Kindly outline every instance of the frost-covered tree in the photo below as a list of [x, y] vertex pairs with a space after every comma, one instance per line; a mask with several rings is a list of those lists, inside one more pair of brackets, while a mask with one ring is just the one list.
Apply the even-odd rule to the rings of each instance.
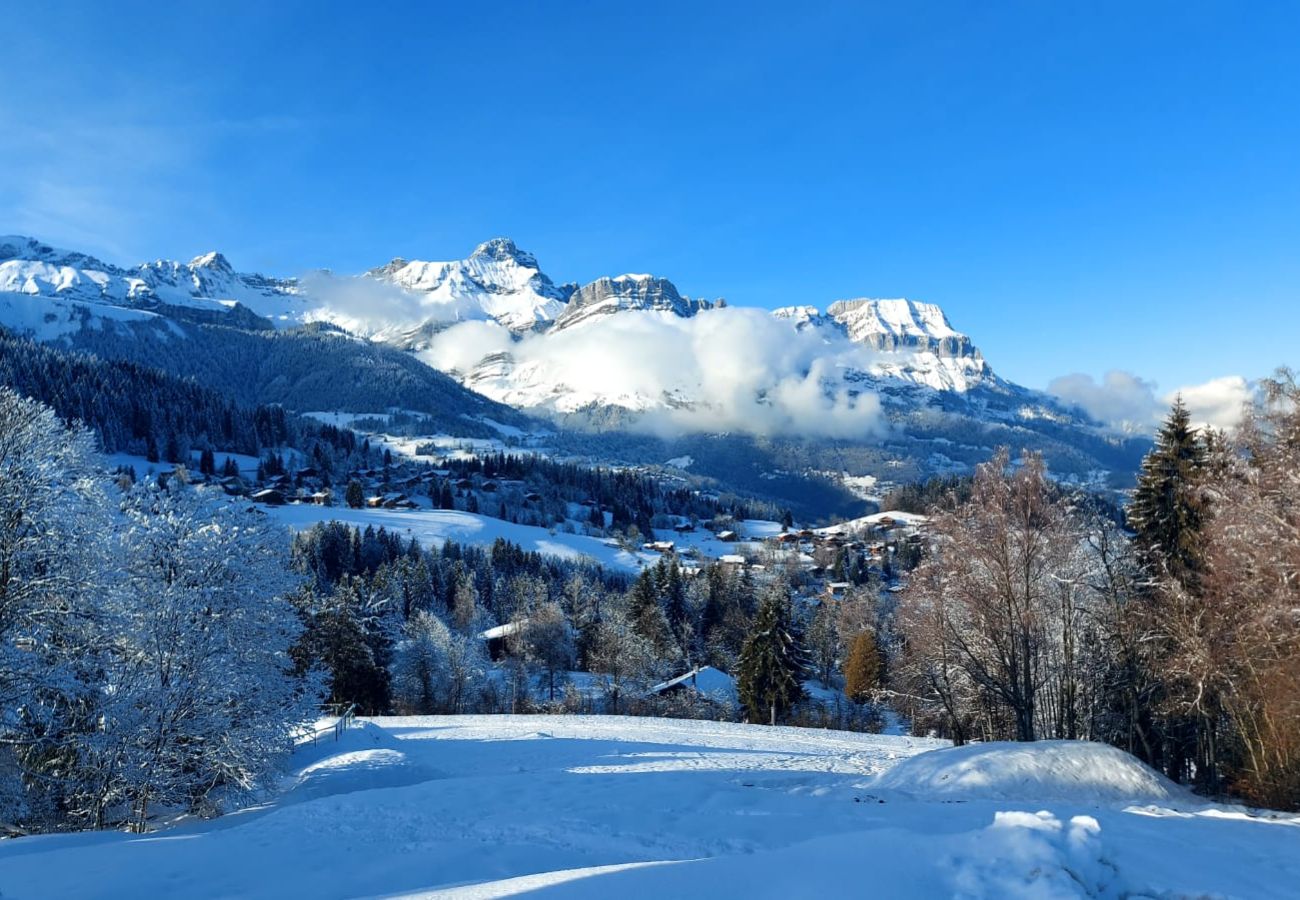
[[654, 648], [637, 630], [622, 609], [612, 609], [594, 626], [588, 654], [588, 664], [591, 671], [600, 675], [610, 713], [619, 714], [622, 698], [636, 687], [644, 683], [655, 661]]
[[559, 603], [543, 603], [532, 611], [523, 624], [520, 632], [527, 659], [539, 669], [546, 680], [549, 700], [555, 701], [557, 680], [572, 667], [576, 652], [572, 630]]
[[1004, 449], [977, 469], [970, 498], [936, 515], [930, 522], [933, 550], [911, 577], [897, 615], [905, 639], [899, 677], [901, 691], [922, 707], [941, 710], [954, 739], [961, 741], [971, 720], [983, 719], [988, 737], [1029, 741], [1045, 735], [1079, 737], [1083, 697], [1078, 688], [1084, 647], [1080, 631], [1097, 600], [1089, 579], [1094, 565], [1083, 520], [1051, 484], [1041, 458], [1027, 454], [1014, 469]]
[[405, 714], [458, 714], [473, 708], [475, 694], [482, 688], [486, 673], [487, 662], [482, 643], [472, 636], [453, 632], [437, 617], [421, 610], [416, 612], [407, 623], [404, 640], [396, 647], [392, 668], [392, 693], [395, 710]]
[[97, 605], [103, 576], [110, 571], [106, 506], [91, 465], [92, 441], [86, 432], [62, 427], [50, 409], [0, 388], [0, 821], [51, 822], [63, 817], [72, 787], [59, 777], [75, 768], [79, 737], [93, 727], [99, 700], [97, 674], [102, 642]]
[[239, 794], [264, 783], [291, 748], [294, 730], [313, 715], [319, 699], [310, 682], [296, 677], [289, 651], [303, 630], [286, 595], [294, 583], [289, 573], [285, 534], [262, 515], [229, 504], [216, 492], [198, 491], [174, 483], [136, 488], [123, 501], [126, 585], [117, 610], [123, 629], [117, 640], [111, 683], [115, 686], [104, 726], [122, 749], [117, 781], [124, 786], [138, 829], [146, 826], [150, 808], [157, 805], [209, 809], [220, 793]]

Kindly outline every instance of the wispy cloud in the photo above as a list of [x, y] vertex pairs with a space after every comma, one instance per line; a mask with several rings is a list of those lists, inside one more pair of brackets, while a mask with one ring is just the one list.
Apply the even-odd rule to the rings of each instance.
[[201, 221], [214, 215], [220, 203], [220, 191], [213, 187], [209, 160], [225, 143], [300, 129], [300, 121], [286, 116], [257, 116], [241, 119], [207, 115], [200, 104], [187, 102], [185, 91], [152, 85], [130, 101], [108, 101], [92, 106], [25, 105], [13, 97], [0, 99], [0, 231], [29, 234], [49, 242], [100, 255], [118, 263], [135, 263], [159, 251], [153, 242], [178, 222]]

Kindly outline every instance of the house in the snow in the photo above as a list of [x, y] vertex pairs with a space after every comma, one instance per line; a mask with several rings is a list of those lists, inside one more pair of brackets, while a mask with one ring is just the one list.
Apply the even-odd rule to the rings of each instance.
[[507, 655], [509, 638], [523, 628], [524, 621], [518, 621], [496, 626], [485, 630], [478, 635], [479, 639], [485, 642], [490, 658], [494, 661], [499, 661]]
[[836, 600], [843, 599], [848, 593], [853, 585], [849, 582], [829, 582], [826, 586], [826, 596], [831, 599]]
[[659, 696], [669, 696], [688, 691], [693, 691], [709, 699], [722, 703], [736, 703], [738, 697], [735, 680], [728, 674], [710, 666], [700, 666], [674, 678], [655, 685], [649, 689], [649, 694]]
[[250, 495], [250, 499], [255, 502], [267, 505], [284, 505], [286, 501], [284, 493], [277, 489], [268, 488], [254, 492]]

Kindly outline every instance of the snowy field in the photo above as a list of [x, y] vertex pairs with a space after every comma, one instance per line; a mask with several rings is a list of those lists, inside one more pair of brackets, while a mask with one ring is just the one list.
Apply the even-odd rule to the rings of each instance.
[[658, 560], [658, 553], [629, 553], [603, 539], [517, 524], [500, 519], [461, 511], [421, 509], [414, 510], [354, 509], [342, 506], [328, 507], [293, 504], [294, 505], [258, 507], [298, 531], [318, 523], [334, 520], [362, 529], [368, 526], [383, 527], [407, 539], [414, 538], [426, 549], [440, 547], [449, 539], [465, 544], [490, 545], [499, 537], [520, 545], [525, 550], [571, 560], [588, 559], [609, 568], [634, 573]]
[[953, 750], [919, 739], [670, 720], [582, 717], [474, 717], [383, 718], [363, 723], [337, 743], [329, 733], [300, 749], [285, 791], [267, 805], [211, 821], [186, 823], [143, 837], [108, 832], [0, 841], [0, 893], [6, 900], [45, 897], [494, 897], [675, 898], [782, 897], [1300, 897], [1300, 817], [1253, 817], [1242, 810], [1200, 803], [1116, 751], [1087, 744], [987, 745]]

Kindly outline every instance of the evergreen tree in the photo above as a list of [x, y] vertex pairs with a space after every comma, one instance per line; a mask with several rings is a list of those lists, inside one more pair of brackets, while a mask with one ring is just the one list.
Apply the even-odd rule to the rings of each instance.
[[[1173, 780], [1186, 780], [1193, 767], [1191, 763], [1216, 725], [1185, 711], [1174, 696], [1171, 660], [1175, 648], [1169, 635], [1173, 621], [1196, 616], [1204, 567], [1202, 537], [1206, 509], [1200, 490], [1207, 463], [1206, 445], [1190, 423], [1190, 414], [1179, 396], [1156, 438], [1155, 446], [1145, 459], [1129, 510], [1129, 521], [1135, 532], [1134, 544], [1147, 577], [1141, 595], [1145, 601], [1136, 612], [1148, 637], [1144, 662], [1155, 687], [1148, 706], [1140, 712], [1139, 727], [1152, 735], [1149, 763], [1162, 768]], [[1211, 764], [1194, 767], [1203, 775], [1214, 771]]]
[[761, 604], [752, 630], [742, 649], [739, 662], [738, 689], [741, 701], [754, 721], [766, 721], [772, 725], [804, 696], [802, 684], [807, 668], [806, 658], [795, 623], [788, 595], [784, 589], [778, 588], [768, 593]]
[[345, 502], [351, 508], [360, 508], [364, 502], [364, 494], [362, 486], [359, 481], [354, 479], [349, 482], [345, 492]]
[[636, 633], [653, 647], [660, 659], [667, 655], [673, 643], [668, 621], [660, 604], [658, 584], [654, 569], [644, 569], [634, 584], [629, 595], [628, 616], [631, 624]]
[[686, 645], [684, 640], [690, 627], [685, 582], [678, 561], [674, 557], [659, 576], [660, 591], [663, 596], [664, 608], [669, 627], [679, 644]]
[[1156, 437], [1155, 448], [1145, 457], [1129, 511], [1129, 520], [1136, 533], [1136, 543], [1147, 564], [1168, 575], [1190, 590], [1195, 590], [1202, 569], [1200, 539], [1205, 509], [1198, 493], [1198, 484], [1207, 460], [1204, 442], [1190, 423], [1190, 415], [1180, 396], [1176, 400], [1167, 419]]

